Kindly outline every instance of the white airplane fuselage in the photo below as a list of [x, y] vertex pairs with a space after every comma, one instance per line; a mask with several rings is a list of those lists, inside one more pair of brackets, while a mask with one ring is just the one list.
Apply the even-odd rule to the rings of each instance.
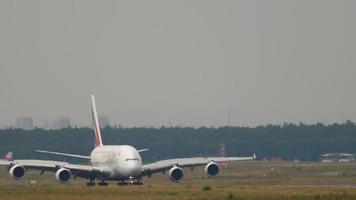
[[111, 171], [111, 175], [105, 179], [116, 180], [126, 180], [131, 178], [135, 178], [139, 177], [142, 171], [142, 162], [141, 157], [138, 151], [134, 147], [127, 145], [102, 145], [104, 146], [99, 146], [94, 149], [91, 153], [90, 157], [91, 165], [99, 167], [105, 167]]

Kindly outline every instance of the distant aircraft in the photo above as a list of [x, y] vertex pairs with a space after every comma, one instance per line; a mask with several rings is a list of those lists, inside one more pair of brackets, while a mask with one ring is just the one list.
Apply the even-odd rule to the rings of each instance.
[[118, 184], [126, 184], [127, 179], [132, 184], [142, 184], [141, 180], [143, 176], [151, 177], [152, 174], [168, 171], [170, 180], [174, 182], [179, 182], [183, 177], [184, 173], [182, 168], [200, 166], [205, 166], [205, 173], [209, 176], [216, 176], [219, 171], [219, 162], [242, 161], [255, 159], [255, 154], [251, 157], [206, 157], [182, 158], [163, 160], [148, 164], [142, 164], [140, 153], [149, 149], [136, 150], [133, 146], [125, 145], [103, 145], [101, 135], [94, 96], [91, 94], [91, 102], [93, 125], [95, 140], [95, 147], [89, 156], [64, 153], [48, 151], [38, 150], [38, 152], [65, 156], [86, 159], [90, 161], [89, 165], [75, 164], [64, 162], [49, 160], [0, 160], [0, 165], [8, 166], [10, 175], [15, 179], [19, 179], [23, 177], [28, 169], [40, 170], [42, 175], [45, 171], [55, 171], [55, 178], [61, 183], [66, 183], [70, 181], [71, 177], [75, 178], [79, 177], [88, 179], [87, 186], [94, 186], [97, 179], [99, 186], [104, 186], [108, 185], [107, 180], [118, 181]]
[[13, 156], [13, 152], [9, 151], [4, 157], [0, 159], [0, 160], [11, 161]]

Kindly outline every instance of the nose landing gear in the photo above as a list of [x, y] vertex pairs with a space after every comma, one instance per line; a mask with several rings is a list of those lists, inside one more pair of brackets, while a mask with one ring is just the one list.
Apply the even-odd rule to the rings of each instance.
[[137, 178], [133, 177], [130, 177], [129, 181], [130, 185], [142, 185], [142, 181], [141, 183], [142, 178], [140, 177], [135, 177]]
[[116, 184], [118, 185], [142, 185], [143, 183], [141, 182], [142, 178], [140, 177], [130, 177], [128, 181], [129, 182], [127, 182], [123, 180], [121, 180], [121, 181]]

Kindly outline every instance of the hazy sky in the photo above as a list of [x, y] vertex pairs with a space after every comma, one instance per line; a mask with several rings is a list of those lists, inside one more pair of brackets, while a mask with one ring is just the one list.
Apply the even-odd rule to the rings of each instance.
[[28, 1], [0, 0], [0, 125], [14, 124], [17, 116], [31, 116], [40, 127], [46, 119], [50, 121], [60, 116], [69, 116], [74, 124], [87, 125], [90, 121], [90, 94], [95, 93], [99, 115], [107, 115], [113, 124], [121, 124], [125, 126], [158, 126], [162, 125], [207, 126], [219, 126], [227, 124], [227, 108], [231, 109], [231, 125], [253, 125], [259, 124], [291, 122], [342, 122], [347, 119], [356, 120], [356, 1], [327, 0], [269, 1], [265, 0], [257, 1], [188, 0], [136, 1], [98, 1], [34, 0]]

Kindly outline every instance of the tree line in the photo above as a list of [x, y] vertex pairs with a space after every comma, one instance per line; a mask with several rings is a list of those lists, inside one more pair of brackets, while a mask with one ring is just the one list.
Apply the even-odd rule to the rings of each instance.
[[[225, 144], [227, 156], [249, 156], [256, 153], [258, 159], [274, 157], [280, 157], [286, 160], [292, 160], [315, 161], [319, 159], [320, 154], [334, 152], [356, 153], [356, 125], [350, 121], [340, 124], [325, 125], [321, 123], [307, 125], [302, 123], [298, 124], [269, 125], [253, 127], [202, 127], [198, 128], [182, 127], [138, 128], [107, 127], [102, 130], [103, 143], [108, 145], [117, 144], [125, 144], [132, 145], [138, 149], [147, 148], [151, 150], [141, 153], [144, 162], [149, 162], [161, 159], [198, 156], [218, 156], [219, 144]], [[50, 130], [36, 129], [28, 131], [11, 128], [0, 130], [0, 153], [4, 154], [8, 151], [13, 151], [15, 159], [25, 158], [42, 159], [52, 159], [76, 162], [87, 162], [79, 159], [71, 159], [58, 156], [41, 154], [34, 151], [38, 149], [85, 155], [89, 155], [94, 146], [94, 136], [92, 128], [69, 128], [57, 130]]]

